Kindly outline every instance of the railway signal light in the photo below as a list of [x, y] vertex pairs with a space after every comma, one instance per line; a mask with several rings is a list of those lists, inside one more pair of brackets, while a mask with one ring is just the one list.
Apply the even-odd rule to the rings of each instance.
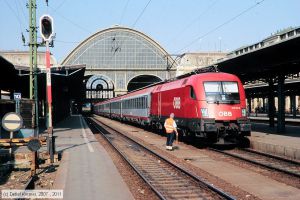
[[52, 39], [54, 33], [53, 30], [53, 18], [49, 15], [43, 15], [40, 19], [40, 31], [42, 38], [46, 41], [50, 42]]

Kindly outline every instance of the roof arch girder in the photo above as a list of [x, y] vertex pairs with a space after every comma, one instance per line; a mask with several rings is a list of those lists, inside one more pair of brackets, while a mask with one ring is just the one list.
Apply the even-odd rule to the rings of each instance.
[[65, 59], [62, 64], [86, 64], [87, 70], [92, 69], [126, 69], [124, 70], [131, 69], [147, 68], [154, 69], [166, 69], [167, 64], [173, 63], [172, 59], [166, 51], [156, 42], [141, 32], [131, 29], [123, 27], [115, 27], [103, 30], [96, 33], [85, 40], [74, 49]]

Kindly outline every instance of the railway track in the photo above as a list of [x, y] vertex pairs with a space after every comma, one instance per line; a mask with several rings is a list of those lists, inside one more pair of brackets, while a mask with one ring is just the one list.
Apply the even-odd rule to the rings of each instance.
[[172, 162], [154, 152], [148, 148], [136, 142], [132, 139], [112, 128], [92, 118], [86, 118], [90, 125], [92, 130], [96, 130], [102, 134], [106, 139], [137, 173], [150, 187], [158, 196], [161, 199], [235, 199], [233, 197], [203, 180], [200, 177], [196, 176]]
[[224, 150], [220, 150], [212, 148], [209, 148], [210, 150], [241, 160], [266, 168], [273, 170], [275, 170], [289, 175], [300, 178], [300, 162], [295, 161], [276, 156], [253, 150], [249, 149], [244, 149]]
[[35, 176], [30, 176], [28, 180], [25, 185], [24, 190], [31, 190], [35, 188], [35, 182], [37, 179], [37, 177]]

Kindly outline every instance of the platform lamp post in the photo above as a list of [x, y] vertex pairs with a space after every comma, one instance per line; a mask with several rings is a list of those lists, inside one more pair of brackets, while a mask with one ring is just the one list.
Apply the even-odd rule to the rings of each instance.
[[53, 32], [53, 18], [49, 15], [43, 15], [40, 19], [40, 32], [42, 37], [46, 44], [46, 51], [45, 55], [46, 63], [46, 90], [48, 106], [48, 130], [47, 128], [48, 135], [47, 146], [48, 152], [50, 156], [50, 162], [53, 163], [54, 161], [54, 145], [55, 141], [53, 137], [52, 113], [52, 93], [51, 78], [50, 57], [49, 43], [52, 41], [54, 33]]

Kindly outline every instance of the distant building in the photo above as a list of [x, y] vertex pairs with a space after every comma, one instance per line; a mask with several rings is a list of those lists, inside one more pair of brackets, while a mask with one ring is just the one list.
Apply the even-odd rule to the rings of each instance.
[[266, 38], [261, 41], [251, 45], [243, 46], [231, 52], [230, 51], [226, 57], [226, 59], [228, 59], [233, 58], [238, 56], [253, 52], [254, 51], [262, 49], [270, 46], [275, 45], [278, 43], [286, 41], [299, 36], [300, 34], [300, 27], [294, 27], [296, 28], [291, 27], [289, 28], [288, 28], [278, 31], [270, 36]]
[[[29, 60], [30, 62], [29, 55], [29, 51], [0, 51], [0, 55], [15, 66], [28, 66], [29, 68]], [[37, 62], [38, 68], [45, 68], [45, 52], [37, 52]], [[50, 62], [51, 66], [56, 65], [57, 65], [57, 62], [55, 58], [51, 54], [51, 58]]]
[[199, 52], [197, 53], [187, 53], [183, 54], [183, 55], [179, 61], [177, 68], [176, 75], [177, 76], [193, 71], [195, 69], [205, 67], [217, 62], [219, 59], [224, 58], [227, 54], [228, 53], [220, 52]]

